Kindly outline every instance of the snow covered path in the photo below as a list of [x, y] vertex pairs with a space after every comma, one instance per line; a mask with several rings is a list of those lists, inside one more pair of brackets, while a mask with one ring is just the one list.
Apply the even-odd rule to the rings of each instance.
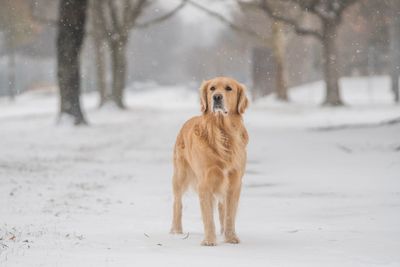
[[[248, 169], [245, 177], [237, 224], [238, 233], [242, 243], [238, 245], [223, 244], [221, 236], [218, 247], [201, 247], [202, 227], [197, 197], [192, 193], [185, 198], [183, 221], [185, 234], [181, 236], [168, 235], [171, 213], [171, 153], [176, 134], [183, 122], [198, 111], [194, 108], [170, 109], [137, 108], [124, 112], [91, 109], [89, 115], [92, 126], [75, 129], [53, 126], [53, 113], [43, 110], [35, 114], [14, 114], [10, 107], [0, 107], [4, 114], [13, 113], [0, 119], [0, 267], [21, 266], [205, 266], [306, 266], [400, 266], [400, 125], [361, 128], [330, 131], [314, 130], [315, 126], [326, 126], [318, 118], [325, 115], [311, 113], [308, 121], [297, 121], [296, 108], [274, 111], [261, 107], [249, 111], [246, 118], [250, 136]], [[370, 121], [390, 119], [400, 111], [398, 107], [388, 109], [366, 109], [364, 114], [378, 114]], [[358, 115], [361, 120], [354, 119], [353, 110], [345, 109], [324, 120], [329, 123], [351, 117], [353, 122], [365, 122], [365, 117]]]

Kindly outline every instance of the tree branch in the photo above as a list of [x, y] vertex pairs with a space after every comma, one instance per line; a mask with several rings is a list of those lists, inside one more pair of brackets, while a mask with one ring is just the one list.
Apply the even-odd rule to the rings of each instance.
[[130, 10], [128, 20], [126, 21], [127, 29], [130, 29], [134, 27], [136, 23], [136, 21], [142, 12], [146, 5], [147, 0], [138, 0], [137, 4], [131, 7], [133, 8]]
[[118, 32], [121, 32], [123, 25], [122, 26], [118, 18], [117, 11], [118, 13], [117, 7], [115, 4], [115, 2], [111, 0], [107, 0], [108, 8], [111, 20], [111, 25], [112, 25], [116, 28]]
[[200, 5], [194, 1], [190, 0], [187, 0], [187, 3], [198, 9], [211, 16], [218, 20], [229, 27], [235, 31], [239, 32], [244, 33], [261, 41], [265, 43], [269, 43], [270, 42], [270, 38], [265, 37], [254, 31], [253, 30], [244, 28], [235, 24], [220, 14], [201, 5]]
[[90, 13], [89, 16], [92, 20], [92, 24], [91, 27], [86, 27], [86, 32], [88, 35], [98, 39], [105, 40], [107, 37], [105, 26], [103, 23], [101, 5], [101, 1], [97, 0], [90, 0], [89, 5], [89, 9]]
[[321, 19], [325, 19], [324, 15], [317, 9], [317, 6], [320, 0], [312, 0], [309, 2], [302, 0], [292, 0], [289, 2], [294, 2], [298, 5], [306, 12], [310, 12], [315, 15]]
[[326, 21], [333, 20], [340, 21], [342, 13], [346, 8], [358, 1], [359, 0], [331, 0], [327, 2], [323, 2], [320, 0], [313, 0], [309, 3], [303, 0], [294, 0], [303, 10], [311, 12], [316, 15], [321, 19]]
[[321, 33], [315, 30], [307, 29], [300, 26], [298, 22], [293, 19], [277, 14], [273, 8], [268, 4], [266, 0], [261, 1], [261, 7], [264, 12], [273, 19], [279, 21], [280, 21], [290, 26], [294, 29], [297, 34], [302, 35], [308, 35], [317, 38], [318, 40], [322, 40], [322, 38], [323, 38]]
[[59, 22], [55, 19], [44, 18], [37, 15], [35, 11], [36, 10], [37, 2], [35, 1], [31, 1], [30, 6], [30, 11], [32, 19], [37, 22], [41, 24], [47, 25], [53, 27], [57, 27], [57, 22]]
[[342, 15], [340, 14], [346, 10], [344, 9], [346, 9], [357, 2], [359, 0], [343, 0], [344, 2], [339, 8], [337, 11], [339, 15], [340, 16]]
[[95, 2], [94, 5], [97, 10], [99, 18], [99, 21], [101, 25], [102, 31], [103, 29], [103, 36], [105, 36], [108, 42], [112, 41], [112, 30], [108, 25], [106, 16], [105, 11], [106, 13], [106, 9], [104, 5], [104, 0], [92, 0]]
[[180, 4], [172, 10], [162, 16], [159, 17], [149, 21], [142, 23], [137, 23], [135, 24], [135, 28], [145, 28], [153, 25], [164, 21], [170, 18], [171, 17], [180, 10], [186, 5], [187, 0], [182, 0]]
[[132, 8], [133, 4], [132, 6], [132, 1], [130, 1], [128, 0], [125, 4], [125, 8], [123, 12], [123, 25], [129, 25], [129, 23], [130, 15], [133, 9]]

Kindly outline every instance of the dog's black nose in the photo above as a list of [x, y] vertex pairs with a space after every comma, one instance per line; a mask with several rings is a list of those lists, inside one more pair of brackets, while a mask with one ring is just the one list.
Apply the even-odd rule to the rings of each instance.
[[220, 94], [216, 94], [213, 96], [213, 100], [217, 102], [220, 102], [222, 100], [223, 96]]

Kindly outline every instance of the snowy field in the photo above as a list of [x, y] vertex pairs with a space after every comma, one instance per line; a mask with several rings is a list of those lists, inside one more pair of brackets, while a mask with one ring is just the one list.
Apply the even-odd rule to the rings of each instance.
[[45, 91], [30, 92], [20, 96], [14, 104], [0, 98], [0, 266], [205, 266], [400, 266], [400, 124], [379, 124], [400, 116], [400, 106], [392, 105], [387, 79], [379, 77], [371, 80], [361, 79], [343, 79], [345, 107], [334, 109], [317, 106], [322, 100], [322, 84], [318, 82], [292, 90], [290, 94], [293, 104], [278, 103], [271, 97], [253, 103], [245, 117], [250, 136], [247, 171], [245, 176], [237, 223], [237, 230], [242, 243], [238, 245], [224, 244], [220, 236], [218, 247], [200, 247], [203, 229], [196, 195], [190, 192], [184, 200], [183, 226], [185, 234], [178, 236], [169, 235], [171, 215], [171, 154], [176, 134], [184, 121], [199, 112], [197, 91], [180, 88], [162, 88], [128, 94], [127, 100], [130, 110], [122, 112], [110, 108], [96, 109], [96, 94], [85, 95], [84, 103], [91, 126], [75, 128], [54, 125], [58, 99], [54, 93]]

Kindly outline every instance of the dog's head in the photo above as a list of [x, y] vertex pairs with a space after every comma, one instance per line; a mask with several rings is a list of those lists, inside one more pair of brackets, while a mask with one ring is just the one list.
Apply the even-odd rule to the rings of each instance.
[[243, 114], [248, 105], [248, 100], [246, 94], [246, 87], [235, 80], [227, 77], [218, 77], [213, 79], [203, 82], [200, 88], [201, 110], [203, 114], [210, 113], [227, 115], [236, 114]]

